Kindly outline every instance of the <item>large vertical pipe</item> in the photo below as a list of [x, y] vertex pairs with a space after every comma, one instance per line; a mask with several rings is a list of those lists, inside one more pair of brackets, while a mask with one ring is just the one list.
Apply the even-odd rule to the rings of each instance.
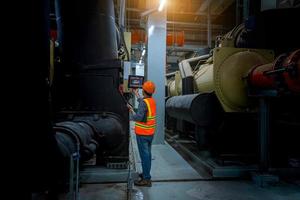
[[113, 60], [118, 58], [117, 49], [117, 44], [114, 9], [114, 2], [110, 0], [91, 0], [87, 1], [83, 0], [75, 0], [71, 2], [65, 0], [61, 0], [61, 25], [64, 38], [63, 37], [62, 45], [64, 49], [64, 58], [66, 65], [76, 66], [82, 69], [86, 66], [90, 66], [91, 65], [100, 67], [99, 63], [105, 60]]
[[56, 0], [58, 16], [58, 21], [59, 35], [62, 35], [62, 47], [63, 51], [62, 60], [62, 67], [58, 69], [56, 74], [57, 80], [55, 87], [57, 92], [54, 96], [58, 110], [62, 108], [72, 110], [72, 109], [83, 110], [92, 110], [119, 111], [125, 108], [116, 108], [122, 103], [112, 102], [118, 106], [111, 106], [111, 102], [108, 97], [117, 101], [122, 98], [118, 92], [120, 79], [121, 63], [118, 59], [117, 42], [114, 9], [114, 1], [110, 0], [75, 0], [71, 2], [66, 0]]

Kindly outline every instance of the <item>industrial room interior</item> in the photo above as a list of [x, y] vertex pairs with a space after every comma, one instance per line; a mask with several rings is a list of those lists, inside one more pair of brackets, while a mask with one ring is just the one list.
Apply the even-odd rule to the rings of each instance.
[[[151, 200], [161, 199], [184, 200], [188, 199], [223, 200], [300, 200], [300, 33], [298, 22], [300, 18], [300, 0], [121, 0], [43, 0], [33, 1], [25, 20], [31, 21], [25, 31], [20, 31], [18, 39], [26, 43], [20, 50], [16, 44], [9, 66], [14, 64], [11, 82], [18, 84], [5, 86], [16, 97], [8, 100], [12, 105], [10, 127], [18, 138], [16, 148], [23, 152], [26, 162], [13, 159], [18, 167], [22, 166], [22, 171], [14, 173], [26, 181], [26, 199], [37, 200], [79, 200], [114, 199]], [[153, 97], [156, 102], [156, 117], [155, 132], [152, 146], [151, 187], [140, 187], [133, 184], [143, 170], [137, 144], [134, 121], [130, 120], [129, 104], [136, 112], [140, 104], [133, 91], [137, 90], [142, 97], [142, 84], [148, 80], [154, 81], [156, 88]], [[16, 121], [16, 112], [20, 120]], [[137, 79], [140, 85], [135, 85]]]

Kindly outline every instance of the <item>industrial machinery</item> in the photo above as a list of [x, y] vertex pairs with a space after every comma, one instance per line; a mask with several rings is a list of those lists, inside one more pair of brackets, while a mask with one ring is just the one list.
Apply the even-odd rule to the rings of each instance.
[[[121, 32], [116, 25], [114, 10], [114, 1], [108, 0], [100, 0], [90, 1], [78, 0], [70, 2], [65, 0], [56, 0], [54, 1], [37, 1], [32, 7], [32, 30], [30, 37], [33, 47], [28, 49], [30, 56], [35, 55], [36, 59], [27, 59], [30, 66], [24, 75], [24, 90], [28, 95], [23, 107], [28, 107], [25, 114], [30, 113], [37, 118], [25, 120], [23, 128], [30, 127], [30, 134], [26, 135], [28, 142], [18, 139], [31, 148], [28, 173], [32, 182], [29, 187], [31, 192], [36, 194], [41, 193], [46, 194], [51, 199], [56, 199], [59, 192], [65, 192], [66, 187], [69, 187], [70, 199], [76, 199], [71, 192], [78, 191], [79, 173], [86, 161], [91, 161], [93, 167], [106, 167], [127, 169], [129, 153], [129, 115], [125, 100], [120, 89], [123, 82], [123, 63], [124, 43]], [[31, 80], [33, 84], [26, 84], [27, 80]], [[51, 33], [50, 52], [49, 48], [50, 32]]]
[[[55, 0], [55, 10], [57, 38], [55, 42], [52, 41], [50, 73], [51, 99], [53, 118], [53, 131], [57, 146], [57, 170], [58, 185], [70, 185], [70, 192], [78, 189], [79, 169], [85, 161], [92, 159], [94, 164], [113, 168], [127, 168], [129, 145], [129, 115], [125, 100], [120, 90], [122, 83], [123, 64], [121, 59], [119, 50], [121, 39], [120, 33], [115, 23], [114, 2], [110, 0], [86, 1], [81, 0], [70, 2], [63, 0]], [[73, 181], [77, 183], [76, 188], [72, 188]]]
[[[219, 138], [213, 138], [219, 131], [228, 132], [226, 140], [230, 147], [234, 147], [235, 139], [244, 137], [244, 151], [252, 151], [253, 147], [245, 147], [250, 138], [246, 137], [256, 130], [252, 128], [251, 121], [243, 119], [240, 115], [248, 118], [253, 114], [256, 108], [254, 103], [247, 96], [246, 78], [249, 71], [253, 66], [268, 63], [273, 60], [273, 55], [272, 51], [264, 50], [223, 47], [214, 49], [212, 57], [201, 56], [192, 60], [202, 63], [194, 72], [189, 64], [181, 63], [180, 70], [183, 78], [181, 82], [186, 84], [182, 84], [182, 95], [172, 97], [167, 100], [166, 105], [168, 115], [174, 118], [186, 121], [184, 126], [179, 123], [177, 125], [181, 125], [181, 132], [187, 132], [183, 129], [191, 126], [185, 124], [188, 122], [196, 125], [194, 129], [195, 138], [200, 148], [215, 148], [212, 142], [216, 142]], [[238, 127], [239, 125], [247, 127], [243, 132], [243, 136], [239, 133], [242, 127]], [[227, 145], [221, 144], [216, 148], [227, 148]], [[233, 153], [231, 150], [220, 149], [216, 151], [226, 151]], [[183, 91], [196, 91], [192, 93]], [[238, 124], [231, 128], [234, 123]], [[174, 93], [170, 87], [171, 94]], [[227, 119], [226, 123], [222, 120]], [[241, 154], [243, 150], [239, 149]], [[192, 78], [192, 82], [188, 80]], [[170, 85], [177, 85], [175, 83]], [[225, 130], [220, 130], [222, 128]]]
[[[278, 24], [278, 27], [267, 27], [268, 20], [275, 20], [281, 17], [285, 20], [290, 16], [298, 16], [297, 9], [291, 9], [289, 15], [287, 10], [263, 12], [255, 21], [256, 26], [250, 28], [249, 22], [236, 27], [219, 41], [217, 47], [212, 50], [211, 54], [183, 60], [179, 65], [179, 70], [168, 81], [166, 108], [168, 115], [167, 128], [184, 135], [188, 134], [194, 137], [200, 149], [210, 151], [213, 156], [224, 159], [227, 155], [239, 157], [256, 164], [260, 158], [261, 163], [270, 159], [265, 155], [271, 153], [264, 147], [271, 146], [271, 151], [272, 164], [279, 166], [288, 166], [290, 157], [300, 158], [300, 152], [293, 140], [298, 140], [299, 136], [295, 135], [293, 130], [299, 130], [300, 121], [298, 116], [299, 110], [296, 103], [299, 99], [300, 74], [299, 69], [299, 39], [295, 38], [295, 43], [288, 39], [289, 44], [281, 45], [275, 48], [275, 44], [284, 44], [283, 40], [288, 34], [280, 35], [285, 24]], [[293, 150], [282, 150], [279, 157], [275, 147], [280, 144], [279, 133], [284, 130], [290, 132], [284, 140], [286, 144], [292, 146]], [[262, 100], [268, 104], [273, 114], [272, 119], [264, 115], [263, 111], [270, 112], [261, 106]], [[273, 32], [271, 37], [261, 33], [270, 33], [274, 28], [279, 33]], [[293, 119], [291, 123], [288, 118]]]

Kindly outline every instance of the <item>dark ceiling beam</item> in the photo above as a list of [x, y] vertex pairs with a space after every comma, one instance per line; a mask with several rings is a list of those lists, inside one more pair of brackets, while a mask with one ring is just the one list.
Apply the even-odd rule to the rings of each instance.
[[[178, 32], [183, 31], [187, 34], [193, 33], [197, 34], [202, 33], [206, 33], [207, 31], [207, 29], [193, 28], [177, 28], [173, 29], [173, 27], [168, 27], [167, 30], [169, 32], [174, 32], [172, 31]], [[130, 28], [132, 30], [144, 30], [144, 28], [143, 28], [138, 25], [131, 25]], [[211, 33], [216, 34], [223, 34], [227, 31], [223, 30], [220, 30], [216, 29], [211, 31], [213, 32]]]
[[208, 9], [209, 5], [211, 9], [211, 15], [219, 15], [223, 13], [230, 5], [236, 1], [237, 0], [220, 0], [216, 1], [212, 0], [205, 0], [200, 6], [196, 13], [206, 13]]
[[201, 13], [206, 12], [210, 4], [211, 4], [213, 0], [205, 0], [200, 6], [198, 10], [197, 9], [196, 13]]
[[196, 45], [207, 46], [207, 40], [205, 39], [198, 39], [200, 40], [192, 39], [185, 39], [185, 44], [192, 44]]
[[[167, 11], [168, 14], [175, 14], [188, 15], [203, 16], [207, 16], [207, 13], [205, 12], [196, 12], [198, 13], [192, 12], [179, 12]], [[142, 13], [146, 11], [146, 10], [134, 8], [126, 8], [127, 11], [133, 12], [137, 12]], [[213, 13], [212, 15], [214, 15]]]
[[178, 52], [192, 52], [197, 51], [202, 48], [204, 48], [207, 46], [202, 45], [198, 47], [179, 47], [167, 46], [167, 51]]
[[[176, 25], [182, 27], [199, 27], [197, 28], [205, 27], [203, 28], [207, 27], [207, 24], [203, 23], [195, 23], [187, 22], [171, 21], [167, 21], [167, 24]], [[224, 27], [225, 26], [221, 25], [214, 24], [213, 26], [212, 24], [212, 29], [224, 29]], [[134, 22], [139, 23], [142, 21], [139, 19], [129, 19], [130, 22]]]
[[[206, 33], [207, 31], [207, 29], [191, 28], [178, 28], [172, 29], [174, 28], [171, 27], [167, 28], [168, 33], [169, 32], [173, 32], [173, 31], [177, 32], [184, 31], [186, 33]], [[214, 33], [220, 33], [220, 30], [215, 29], [211, 31]]]
[[126, 8], [126, 11], [137, 12], [144, 12], [145, 10], [134, 8]]
[[[195, 23], [187, 22], [171, 21], [167, 21], [167, 24], [171, 24], [180, 25], [188, 27], [207, 27], [207, 24], [203, 23]], [[215, 24], [211, 26], [213, 27], [211, 28], [216, 29], [223, 29], [223, 25], [217, 25]]]

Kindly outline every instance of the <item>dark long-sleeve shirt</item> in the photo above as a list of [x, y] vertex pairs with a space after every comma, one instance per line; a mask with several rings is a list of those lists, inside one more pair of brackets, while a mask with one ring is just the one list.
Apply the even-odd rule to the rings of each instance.
[[143, 98], [138, 98], [138, 100], [137, 100], [139, 104], [138, 106], [138, 110], [137, 110], [136, 114], [131, 114], [130, 116], [130, 120], [134, 121], [145, 122], [147, 121], [147, 113], [148, 109], [146, 104], [143, 100]]

